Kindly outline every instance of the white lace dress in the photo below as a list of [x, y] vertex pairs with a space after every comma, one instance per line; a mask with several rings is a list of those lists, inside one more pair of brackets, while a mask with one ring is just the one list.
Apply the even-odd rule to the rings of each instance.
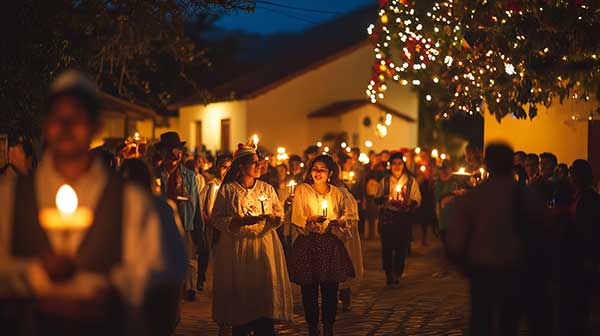
[[[283, 217], [283, 211], [274, 188], [267, 183], [257, 180], [252, 188], [246, 189], [237, 182], [223, 184], [218, 192], [212, 212], [211, 223], [222, 232], [214, 257], [214, 270], [213, 319], [217, 322], [235, 326], [247, 323], [259, 318], [270, 318], [278, 320], [291, 320], [293, 311], [293, 296], [282, 245], [276, 232], [277, 228], [263, 221], [253, 225], [242, 227], [239, 233], [234, 233], [229, 230], [230, 220], [248, 215], [260, 215], [264, 210], [264, 214], [272, 214]], [[261, 205], [260, 196], [267, 198]]]

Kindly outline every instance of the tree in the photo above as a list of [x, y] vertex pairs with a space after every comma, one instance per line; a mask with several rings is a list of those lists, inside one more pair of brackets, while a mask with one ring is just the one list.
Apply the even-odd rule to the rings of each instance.
[[[468, 0], [414, 1], [402, 0], [380, 0], [380, 20], [370, 28], [370, 33], [376, 44], [376, 65], [381, 65], [381, 59], [385, 59], [390, 71], [383, 71], [381, 67], [374, 68], [374, 77], [369, 84], [368, 93], [372, 100], [382, 99], [388, 80], [393, 79], [405, 85], [411, 84], [426, 93], [431, 104], [437, 104], [438, 118], [446, 119], [457, 113], [468, 114], [483, 113], [484, 106], [499, 120], [510, 114], [518, 118], [535, 118], [540, 103], [547, 106], [567, 98], [589, 100], [593, 94], [599, 95], [600, 63], [600, 40], [594, 37], [600, 26], [600, 8], [596, 0], [508, 0], [502, 1]], [[418, 53], [411, 52], [410, 36], [417, 40]]]
[[24, 0], [15, 5], [13, 9], [3, 11], [2, 50], [0, 57], [0, 70], [2, 81], [0, 85], [0, 98], [3, 108], [0, 112], [0, 132], [11, 130], [29, 136], [37, 136], [39, 132], [39, 122], [49, 82], [59, 72], [66, 68], [75, 67], [92, 75], [102, 89], [132, 101], [158, 109], [166, 105], [175, 95], [176, 90], [183, 83], [193, 88], [196, 81], [189, 75], [193, 70], [210, 67], [209, 48], [200, 48], [185, 34], [188, 23], [210, 15], [218, 15], [235, 10], [253, 10], [254, 2], [250, 0]]

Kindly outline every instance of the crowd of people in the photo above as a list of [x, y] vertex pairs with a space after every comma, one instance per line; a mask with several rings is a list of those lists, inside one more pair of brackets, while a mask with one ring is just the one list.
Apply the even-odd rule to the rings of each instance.
[[[442, 241], [449, 258], [462, 268], [470, 282], [472, 307], [471, 335], [517, 335], [521, 318], [526, 317], [531, 335], [584, 335], [590, 318], [591, 296], [600, 263], [600, 251], [594, 243], [600, 231], [600, 197], [594, 187], [591, 165], [578, 159], [569, 168], [549, 152], [539, 155], [515, 152], [505, 144], [489, 144], [484, 153], [478, 145], [467, 145], [463, 161], [418, 147], [361, 154], [359, 149], [336, 145], [337, 151], [318, 145], [309, 146], [302, 155], [278, 156], [267, 153], [255, 137], [237, 147], [233, 153], [190, 153], [176, 132], [164, 132], [154, 145], [137, 135], [128, 139], [114, 153], [103, 147], [88, 149], [99, 127], [99, 103], [94, 86], [80, 74], [69, 71], [57, 79], [50, 89], [44, 121], [44, 152], [36, 164], [31, 144], [17, 136], [9, 141], [9, 163], [1, 169], [0, 202], [6, 209], [0, 213], [0, 322], [10, 334], [48, 332], [52, 334], [113, 334], [125, 331], [158, 335], [172, 335], [179, 320], [181, 299], [192, 301], [205, 287], [207, 269], [212, 265], [212, 315], [223, 335], [230, 328], [233, 335], [275, 335], [274, 321], [291, 321], [293, 310], [292, 284], [299, 285], [309, 335], [333, 335], [339, 299], [343, 310], [351, 310], [352, 282], [362, 279], [364, 271], [362, 241], [380, 239], [387, 287], [401, 283], [407, 258], [415, 244], [428, 245], [433, 238]], [[75, 254], [67, 255], [54, 252], [61, 233], [46, 230], [39, 216], [41, 210], [54, 207], [56, 190], [68, 183], [79, 197], [79, 205], [94, 210], [91, 226], [74, 234]], [[57, 295], [59, 286], [70, 299]], [[86, 280], [100, 274], [98, 283]]]

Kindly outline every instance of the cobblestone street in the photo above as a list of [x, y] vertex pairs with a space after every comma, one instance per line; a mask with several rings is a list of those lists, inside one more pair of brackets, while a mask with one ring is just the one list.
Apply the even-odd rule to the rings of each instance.
[[[337, 335], [464, 335], [469, 313], [468, 298], [466, 282], [446, 261], [440, 245], [436, 244], [429, 247], [421, 247], [418, 243], [407, 261], [407, 270], [398, 287], [389, 289], [385, 285], [385, 274], [381, 271], [379, 241], [370, 241], [363, 245], [365, 251], [366, 269], [365, 278], [354, 286], [352, 308], [351, 312], [342, 312], [340, 307], [335, 328]], [[177, 331], [177, 335], [216, 335], [218, 327], [210, 318], [210, 287], [198, 297], [197, 302], [183, 304], [182, 322]], [[294, 285], [295, 297], [294, 322], [277, 324], [277, 330], [280, 335], [307, 335], [298, 287]]]

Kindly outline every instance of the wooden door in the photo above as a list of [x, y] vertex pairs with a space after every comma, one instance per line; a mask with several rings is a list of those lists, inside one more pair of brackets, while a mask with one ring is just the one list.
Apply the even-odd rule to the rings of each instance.
[[220, 134], [221, 138], [220, 140], [221, 146], [221, 151], [226, 152], [230, 151], [230, 119], [222, 119], [221, 122], [221, 130]]
[[196, 147], [197, 152], [200, 152], [202, 149], [203, 142], [202, 133], [202, 121], [196, 121], [195, 124], [196, 145]]

